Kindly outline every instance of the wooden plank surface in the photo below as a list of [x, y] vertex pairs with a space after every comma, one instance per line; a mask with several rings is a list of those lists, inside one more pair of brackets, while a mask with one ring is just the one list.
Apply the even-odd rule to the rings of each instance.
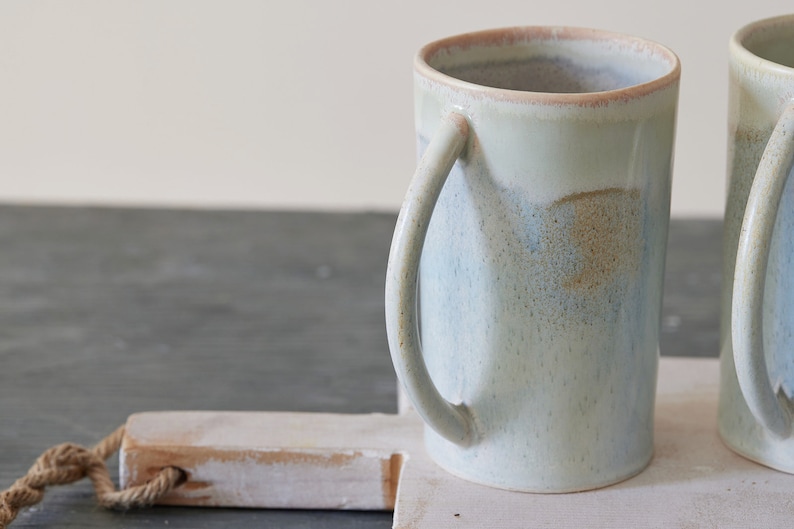
[[134, 415], [127, 421], [125, 438], [121, 450], [121, 486], [141, 485], [150, 480], [162, 467], [175, 466], [187, 473], [188, 481], [157, 503], [172, 505], [252, 507], [264, 508], [371, 510], [394, 511], [400, 475], [404, 460], [421, 449], [422, 425], [418, 417], [392, 414], [340, 414], [297, 412], [217, 412], [183, 411], [179, 412], [147, 412]]
[[[241, 212], [0, 206], [0, 381], [0, 487], [9, 486], [48, 447], [64, 441], [93, 444], [137, 411], [186, 410], [294, 411], [344, 413], [396, 413], [396, 389], [386, 345], [383, 317], [383, 278], [395, 215], [364, 213]], [[20, 515], [14, 527], [162, 527], [193, 528], [266, 527], [360, 528], [391, 527], [392, 513], [377, 512], [221, 509], [160, 507], [121, 514], [96, 509], [89, 484], [83, 483], [50, 490], [43, 504]], [[720, 223], [716, 221], [672, 221], [661, 353], [716, 356], [718, 330]]]
[[123, 449], [123, 482], [141, 484], [162, 466], [175, 465], [187, 472], [191, 480], [162, 500], [169, 505], [227, 505], [274, 508], [395, 509], [395, 529], [518, 529], [529, 527], [582, 528], [652, 527], [665, 528], [711, 527], [742, 529], [746, 527], [788, 527], [794, 512], [794, 477], [750, 462], [729, 450], [718, 437], [716, 419], [719, 373], [718, 359], [664, 357], [661, 361], [655, 423], [655, 454], [647, 470], [617, 485], [575, 494], [530, 494], [505, 491], [470, 483], [445, 472], [430, 460], [422, 445], [422, 422], [414, 412], [399, 415], [379, 414], [334, 414], [267, 412], [148, 412], [131, 417]]

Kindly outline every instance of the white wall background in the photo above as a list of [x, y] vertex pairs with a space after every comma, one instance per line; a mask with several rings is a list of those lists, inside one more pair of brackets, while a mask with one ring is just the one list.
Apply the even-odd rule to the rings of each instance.
[[724, 199], [727, 88], [727, 42], [732, 32], [746, 22], [794, 10], [790, 0], [719, 1], [689, 0], [561, 0], [553, 2], [457, 0], [295, 0], [280, 2], [245, 0], [5, 0], [0, 3], [0, 201], [15, 202], [229, 207], [397, 210], [414, 167], [411, 69], [413, 54], [424, 43], [451, 34], [500, 26], [545, 24], [587, 26], [639, 35], [664, 43], [680, 54], [683, 65], [673, 202], [674, 216], [720, 216]]

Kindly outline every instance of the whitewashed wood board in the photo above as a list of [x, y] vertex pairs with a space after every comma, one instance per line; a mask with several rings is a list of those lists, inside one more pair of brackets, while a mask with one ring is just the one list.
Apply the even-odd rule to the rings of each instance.
[[714, 359], [661, 358], [656, 414], [655, 455], [649, 467], [638, 476], [611, 487], [582, 493], [545, 495], [509, 492], [473, 484], [450, 475], [429, 460], [422, 447], [422, 423], [414, 413], [357, 415], [263, 412], [156, 412], [133, 415], [128, 421], [121, 459], [122, 486], [141, 483], [164, 465], [176, 465], [188, 472], [190, 481], [163, 500], [166, 504], [283, 508], [394, 510], [394, 527], [403, 529], [476, 528], [701, 528], [794, 527], [794, 476], [771, 470], [737, 456], [723, 445], [717, 434], [718, 361]]

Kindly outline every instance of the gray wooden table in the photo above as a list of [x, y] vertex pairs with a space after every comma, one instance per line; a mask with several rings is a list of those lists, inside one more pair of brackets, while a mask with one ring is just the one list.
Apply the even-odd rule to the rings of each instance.
[[[382, 306], [384, 273], [395, 215], [366, 213], [227, 212], [0, 206], [0, 489], [8, 487], [49, 446], [67, 441], [92, 445], [138, 411], [177, 409], [360, 412], [396, 412], [396, 385], [387, 350]], [[157, 507], [120, 514], [96, 508], [89, 483], [81, 483], [49, 490], [43, 503], [22, 513], [12, 527], [223, 528], [239, 527], [298, 528], [390, 528], [392, 513], [198, 509]], [[717, 356], [721, 222], [701, 220], [674, 220], [671, 227], [661, 351], [667, 355]]]

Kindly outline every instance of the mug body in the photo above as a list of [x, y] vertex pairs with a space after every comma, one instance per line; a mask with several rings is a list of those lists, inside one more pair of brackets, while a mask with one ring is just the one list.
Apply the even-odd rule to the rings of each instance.
[[419, 288], [419, 322], [423, 355], [431, 377], [446, 400], [466, 406], [477, 431], [476, 441], [463, 447], [426, 428], [426, 446], [432, 458], [446, 470], [472, 481], [508, 489], [541, 492], [567, 492], [605, 486], [641, 472], [653, 455], [653, 416], [664, 261], [668, 227], [672, 159], [679, 70], [677, 57], [664, 47], [637, 38], [586, 29], [532, 27], [490, 31], [449, 38], [426, 46], [416, 58], [415, 93], [418, 152], [421, 156], [444, 116], [454, 111], [467, 117], [470, 132], [466, 147], [450, 173], [433, 212], [421, 257]]
[[[721, 378], [718, 422], [722, 439], [731, 449], [748, 458], [783, 471], [794, 473], [794, 438], [783, 439], [771, 434], [756, 421], [745, 400], [737, 379], [731, 335], [732, 290], [739, 237], [749, 193], [762, 155], [785, 106], [794, 100], [794, 16], [783, 16], [756, 22], [739, 30], [730, 41], [730, 75], [729, 96], [728, 195], [725, 214], [720, 346]], [[794, 186], [790, 177], [782, 194], [769, 251], [769, 261], [766, 276], [763, 310], [764, 352], [770, 380], [790, 396], [794, 390], [794, 363], [790, 354], [794, 340], [794, 238]]]

